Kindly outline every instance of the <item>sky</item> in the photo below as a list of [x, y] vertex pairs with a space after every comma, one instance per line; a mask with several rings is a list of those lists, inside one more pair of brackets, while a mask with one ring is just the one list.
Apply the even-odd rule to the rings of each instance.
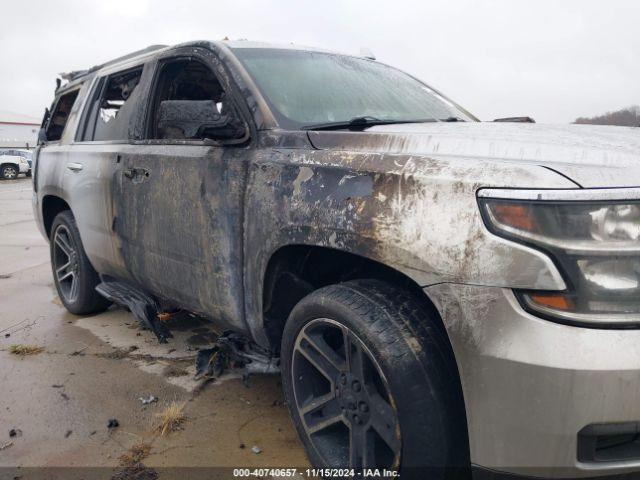
[[230, 0], [107, 0], [103, 1], [79, 0], [4, 0], [0, 6], [3, 22], [0, 31], [0, 109], [40, 117], [52, 99], [56, 76], [61, 72], [87, 68], [152, 44], [173, 44], [193, 40], [243, 39], [314, 46], [357, 55], [363, 46], [373, 52], [378, 60], [409, 72], [449, 96], [481, 119], [528, 115], [543, 123], [568, 123], [580, 116], [592, 116], [640, 103], [640, 0], [322, 0]]

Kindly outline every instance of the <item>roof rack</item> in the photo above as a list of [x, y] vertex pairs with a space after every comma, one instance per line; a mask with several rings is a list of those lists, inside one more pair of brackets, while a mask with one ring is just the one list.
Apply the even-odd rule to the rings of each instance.
[[108, 66], [119, 63], [128, 59], [132, 58], [156, 51], [167, 47], [167, 45], [162, 45], [152, 45], [145, 48], [125, 55], [99, 65], [94, 66], [88, 69], [69, 72], [60, 74], [61, 78], [70, 82], [88, 74]]

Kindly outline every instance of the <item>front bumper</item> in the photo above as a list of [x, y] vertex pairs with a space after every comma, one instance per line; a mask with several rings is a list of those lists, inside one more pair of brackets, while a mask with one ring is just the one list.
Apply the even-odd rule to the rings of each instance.
[[582, 461], [578, 459], [578, 433], [589, 425], [634, 423], [640, 421], [640, 330], [604, 330], [573, 327], [558, 324], [532, 316], [523, 310], [510, 289], [450, 284], [441, 284], [424, 289], [440, 310], [456, 356], [466, 405], [471, 459], [473, 464], [492, 471], [544, 478], [579, 478], [603, 476], [607, 477], [628, 472], [640, 472], [640, 457], [609, 461]]
[[19, 173], [27, 174], [31, 169], [31, 166], [27, 163], [20, 163], [18, 164], [19, 168]]

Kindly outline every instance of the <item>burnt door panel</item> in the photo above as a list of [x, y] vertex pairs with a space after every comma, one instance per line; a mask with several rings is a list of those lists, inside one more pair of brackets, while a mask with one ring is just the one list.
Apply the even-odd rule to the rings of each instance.
[[150, 292], [192, 311], [203, 313], [225, 325], [239, 328], [243, 327], [242, 302], [242, 207], [246, 166], [241, 149], [188, 145], [146, 144], [133, 147], [134, 151], [123, 155], [118, 183], [120, 190], [117, 199], [115, 228], [123, 257], [131, 278]]

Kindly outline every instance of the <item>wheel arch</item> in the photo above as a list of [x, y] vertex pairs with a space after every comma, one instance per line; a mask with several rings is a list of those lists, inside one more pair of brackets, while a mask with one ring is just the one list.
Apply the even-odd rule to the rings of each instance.
[[11, 162], [3, 162], [1, 163], [0, 164], [0, 169], [1, 169], [8, 165], [11, 166], [15, 167], [16, 171], [17, 169], [18, 174], [20, 173], [19, 170], [19, 166], [17, 163]]
[[45, 195], [42, 199], [42, 216], [43, 224], [47, 237], [51, 238], [51, 228], [56, 215], [63, 211], [67, 210], [72, 211], [70, 205], [62, 198], [56, 195]]
[[440, 314], [435, 305], [416, 281], [397, 269], [370, 258], [347, 251], [323, 246], [304, 244], [291, 244], [280, 247], [271, 254], [265, 268], [262, 280], [261, 301], [263, 328], [272, 348], [277, 349], [281, 339], [282, 331], [289, 314], [297, 302], [309, 293], [325, 286], [350, 280], [367, 278], [380, 280], [403, 288], [411, 292], [435, 318], [438, 326], [446, 335], [446, 330]]

